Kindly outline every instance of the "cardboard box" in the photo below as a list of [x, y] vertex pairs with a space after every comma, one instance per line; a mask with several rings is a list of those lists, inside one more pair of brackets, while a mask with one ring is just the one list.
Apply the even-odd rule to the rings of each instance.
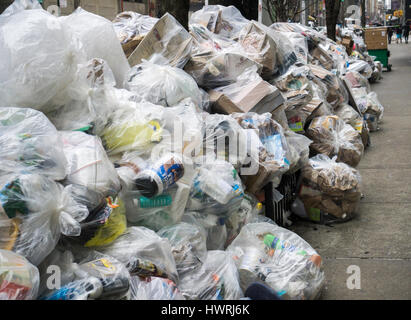
[[365, 29], [365, 42], [369, 50], [373, 50], [386, 49], [388, 48], [388, 41], [387, 28], [385, 27], [379, 27], [377, 28], [369, 28]]
[[330, 71], [333, 69], [333, 59], [329, 56], [327, 52], [322, 49], [318, 47], [314, 49], [311, 54], [313, 57], [314, 58], [319, 61], [320, 65], [324, 67], [326, 69]]
[[284, 103], [285, 99], [279, 90], [264, 80], [254, 80], [244, 87], [240, 88], [235, 94], [228, 96], [223, 92], [216, 90], [211, 90], [208, 92], [210, 96], [210, 101], [212, 104], [212, 111], [216, 113], [225, 114], [229, 114], [237, 112], [243, 113], [254, 112], [261, 114], [267, 112], [273, 112], [278, 107]]
[[352, 38], [347, 36], [343, 38], [341, 43], [346, 49], [348, 55], [351, 55], [353, 50], [354, 42]]
[[130, 56], [128, 60], [131, 67], [132, 67], [141, 63], [143, 59], [148, 60], [154, 56], [152, 55], [160, 55], [162, 60], [173, 66], [183, 68], [189, 59], [190, 57], [193, 38], [178, 22], [174, 17], [167, 13], [155, 24], [152, 30], [148, 33], [138, 46]]

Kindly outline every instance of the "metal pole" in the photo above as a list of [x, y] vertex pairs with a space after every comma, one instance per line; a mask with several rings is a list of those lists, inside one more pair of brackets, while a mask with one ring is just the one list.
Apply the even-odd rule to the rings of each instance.
[[208, 6], [209, 4], [209, 0], [205, 0], [205, 6]]
[[261, 23], [262, 23], [263, 18], [262, 15], [263, 0], [259, 0], [258, 3], [258, 22]]

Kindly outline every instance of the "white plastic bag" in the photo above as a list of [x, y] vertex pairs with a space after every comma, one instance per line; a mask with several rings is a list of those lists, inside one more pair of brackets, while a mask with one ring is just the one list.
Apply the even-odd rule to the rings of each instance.
[[64, 155], [62, 141], [56, 129], [43, 113], [29, 108], [0, 108], [0, 171], [13, 172], [30, 172], [43, 174], [57, 181], [64, 179], [67, 172], [67, 161]]
[[110, 21], [102, 17], [86, 11], [81, 8], [77, 8], [71, 15], [60, 18], [64, 26], [72, 31], [80, 40], [87, 55], [87, 59], [100, 58], [105, 60], [113, 71], [118, 87], [122, 87], [127, 73], [129, 71], [130, 67], [126, 58], [123, 50], [117, 37], [112, 24]]
[[37, 298], [40, 281], [39, 273], [38, 269], [34, 266], [22, 256], [10, 251], [0, 249], [0, 300], [33, 300]]
[[55, 247], [62, 233], [66, 235], [75, 236], [80, 235], [81, 230], [79, 222], [85, 219], [89, 215], [86, 207], [78, 204], [71, 198], [70, 193], [59, 184], [43, 176], [35, 174], [9, 174], [0, 177], [0, 192], [1, 196], [0, 227], [1, 237], [0, 248], [14, 251], [22, 255], [35, 265], [39, 264]]
[[322, 270], [322, 262], [321, 258], [313, 248], [305, 241], [296, 234], [286, 229], [276, 226], [278, 225], [262, 222], [264, 223], [251, 223], [244, 226], [239, 235], [226, 250], [234, 257], [239, 273], [241, 282], [241, 287], [244, 291], [252, 282], [258, 281], [263, 282], [271, 287], [284, 299], [315, 299], [319, 294], [324, 283], [324, 273]]
[[0, 107], [19, 106], [32, 108], [48, 112], [56, 107], [51, 100], [69, 85], [73, 79], [77, 64], [85, 58], [80, 50], [80, 44], [70, 29], [66, 27], [62, 21], [44, 10], [24, 10], [8, 16], [0, 16]]
[[127, 78], [126, 88], [135, 94], [140, 98], [157, 105], [161, 105], [165, 107], [171, 107], [175, 106], [183, 100], [190, 97], [197, 106], [200, 106], [201, 93], [194, 79], [182, 70], [178, 68], [167, 66], [156, 65], [147, 61], [143, 62], [143, 63], [132, 68]]
[[113, 165], [108, 158], [106, 153], [99, 138], [82, 132], [72, 132], [66, 131], [60, 133], [62, 137], [64, 152], [68, 161], [68, 175], [65, 181], [69, 184], [75, 184], [83, 186], [95, 192], [101, 193], [105, 196], [115, 196], [120, 190], [120, 182], [118, 178], [117, 173]]

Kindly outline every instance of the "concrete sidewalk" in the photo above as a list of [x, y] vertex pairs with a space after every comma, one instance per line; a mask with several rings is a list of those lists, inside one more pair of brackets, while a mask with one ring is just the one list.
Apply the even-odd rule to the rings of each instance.
[[[384, 72], [382, 81], [372, 86], [372, 90], [376, 91], [385, 109], [383, 123], [379, 132], [371, 133], [372, 146], [368, 149], [359, 167], [363, 180], [363, 190], [365, 197], [362, 201], [356, 218], [348, 223], [335, 225], [331, 227], [302, 222], [296, 224], [290, 228], [300, 235], [315, 248], [324, 259], [324, 265], [327, 281], [322, 295], [322, 299], [411, 299], [411, 44], [390, 46], [391, 56], [392, 72]], [[347, 268], [352, 265], [359, 266], [361, 271], [361, 290], [347, 289]]]

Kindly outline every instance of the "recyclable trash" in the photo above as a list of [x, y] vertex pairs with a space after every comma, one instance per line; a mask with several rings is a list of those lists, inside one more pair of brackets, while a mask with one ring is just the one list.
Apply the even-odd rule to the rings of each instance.
[[164, 228], [158, 231], [157, 234], [163, 238], [167, 238], [171, 243], [173, 255], [176, 262], [177, 271], [180, 277], [186, 273], [196, 269], [204, 263], [207, 255], [206, 241], [206, 237], [202, 229], [190, 224], [182, 222], [173, 226]]
[[131, 67], [140, 64], [145, 60], [161, 65], [168, 65], [182, 69], [189, 59], [193, 44], [193, 40], [189, 33], [187, 32], [173, 16], [168, 13], [166, 13], [154, 26], [129, 57], [128, 60]]
[[178, 275], [174, 258], [172, 252], [172, 248], [168, 239], [164, 239], [159, 236], [153, 231], [144, 227], [129, 227], [122, 235], [109, 245], [97, 249], [102, 253], [113, 257], [118, 260], [126, 266], [132, 276], [137, 275], [143, 277], [154, 276], [169, 279], [176, 283], [178, 282]]
[[361, 197], [361, 176], [357, 170], [343, 163], [336, 162], [335, 158], [331, 159], [325, 155], [318, 155], [310, 159], [309, 163], [302, 169], [302, 183], [299, 189], [299, 197], [304, 204], [306, 215], [310, 220], [322, 223], [351, 220], [354, 215]]
[[27, 108], [7, 107], [9, 108], [0, 108], [0, 170], [6, 172], [29, 172], [42, 174], [51, 177], [57, 181], [66, 178], [67, 162], [63, 150], [63, 143], [56, 129], [43, 113]]
[[233, 259], [228, 252], [219, 250], [207, 251], [207, 259], [201, 267], [200, 269], [187, 274], [180, 278], [179, 287], [181, 294], [188, 300], [238, 300], [244, 296], [239, 284], [239, 276]]
[[297, 235], [292, 232], [277, 226], [276, 224], [264, 223], [252, 223], [245, 225], [238, 236], [227, 249], [227, 250], [233, 258], [236, 264], [240, 278], [241, 289], [245, 290], [254, 282], [261, 282], [271, 287], [282, 299], [305, 300], [315, 299], [320, 293], [325, 281], [324, 273], [322, 269], [322, 259], [312, 247]]
[[75, 202], [68, 191], [59, 184], [44, 176], [26, 173], [27, 174], [8, 174], [0, 176], [0, 249], [11, 250], [27, 258], [32, 264], [37, 265], [53, 250], [62, 234], [69, 236], [79, 236], [81, 231], [80, 223], [89, 215], [86, 207]]
[[187, 74], [181, 69], [168, 66], [155, 65], [149, 62], [145, 62], [132, 68], [127, 78], [126, 88], [142, 99], [157, 105], [161, 105], [165, 107], [170, 107], [175, 106], [183, 100], [190, 97], [197, 106], [200, 106], [200, 93], [196, 82]]
[[337, 116], [327, 116], [323, 117], [315, 118], [311, 123], [307, 131], [307, 135], [313, 142], [310, 146], [313, 152], [327, 155], [327, 156], [332, 157], [337, 156], [337, 161], [342, 162], [354, 167], [358, 166], [364, 151], [364, 145], [363, 145], [360, 133], [342, 120]]
[[126, 11], [118, 14], [113, 21], [113, 26], [117, 36], [122, 46], [124, 52], [127, 58], [130, 56], [144, 38], [150, 31], [154, 26], [157, 23], [158, 19], [150, 16], [142, 15], [136, 12], [130, 11]]
[[155, 277], [151, 277], [143, 278], [136, 276], [132, 276], [130, 284], [131, 286], [131, 295], [130, 300], [186, 300], [179, 290], [177, 285], [171, 280], [163, 278]]
[[[53, 260], [57, 264], [63, 274], [63, 281], [60, 287], [54, 290], [45, 290], [39, 300], [94, 300], [99, 299], [104, 300], [121, 299], [125, 298], [129, 295], [131, 278], [129, 273], [125, 266], [112, 257], [96, 252], [91, 252], [86, 258], [79, 260], [75, 259], [70, 251], [60, 252], [56, 250], [48, 257], [50, 264]], [[63, 261], [55, 260], [62, 257]]]
[[72, 31], [75, 36], [84, 44], [84, 49], [87, 59], [100, 58], [106, 61], [114, 73], [118, 88], [119, 87], [123, 87], [123, 82], [125, 81], [125, 77], [130, 67], [114, 30], [112, 23], [108, 20], [98, 15], [93, 14], [84, 10], [81, 7], [76, 9], [73, 13], [68, 16], [61, 18], [64, 27]]
[[[34, 0], [16, 0], [0, 17], [0, 225], [0, 300], [179, 300], [318, 299], [325, 280], [321, 258], [311, 246], [294, 233], [279, 226], [302, 220], [325, 224], [349, 221], [354, 218], [361, 198], [361, 177], [357, 167], [374, 131], [382, 125], [384, 107], [369, 83], [381, 80], [382, 65], [370, 56], [360, 34], [346, 28], [338, 30], [336, 42], [326, 37], [325, 33], [297, 23], [275, 23], [269, 27], [244, 18], [237, 8], [217, 5], [206, 6], [189, 17], [189, 32], [168, 12], [158, 19], [133, 12], [121, 12], [112, 22], [79, 8], [72, 15], [56, 17], [48, 13]], [[54, 287], [49, 285], [50, 266], [60, 269], [60, 283]]]
[[20, 106], [45, 111], [53, 110], [56, 106], [52, 100], [71, 83], [75, 73], [77, 63], [84, 61], [85, 56], [81, 50], [81, 45], [70, 28], [66, 28], [62, 20], [41, 9], [17, 11], [7, 16], [0, 15], [0, 60], [2, 61], [0, 69], [0, 107]]
[[37, 298], [40, 281], [39, 273], [38, 269], [22, 256], [11, 251], [0, 249], [0, 300], [32, 300]]

